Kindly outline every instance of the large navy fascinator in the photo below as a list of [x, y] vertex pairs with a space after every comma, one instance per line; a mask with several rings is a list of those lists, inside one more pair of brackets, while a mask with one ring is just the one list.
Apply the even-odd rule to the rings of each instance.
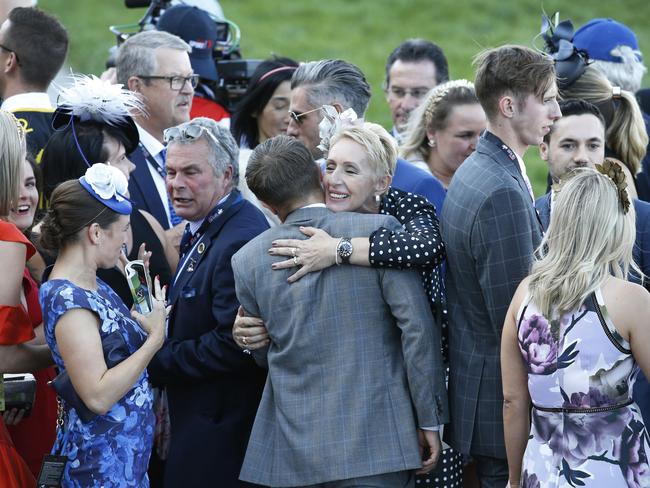
[[584, 72], [588, 64], [588, 55], [586, 51], [577, 49], [572, 42], [574, 32], [573, 23], [569, 20], [558, 22], [559, 13], [555, 12], [555, 23], [544, 13], [542, 17], [542, 23], [540, 35], [545, 40], [545, 46], [544, 50], [554, 59], [555, 65], [557, 82], [560, 89], [566, 88], [572, 85]]
[[128, 182], [126, 177], [122, 171], [115, 167], [102, 163], [98, 163], [89, 167], [84, 175], [78, 180], [82, 186], [88, 193], [107, 207], [116, 212], [123, 215], [129, 215], [132, 210], [132, 203], [125, 197], [128, 187]]

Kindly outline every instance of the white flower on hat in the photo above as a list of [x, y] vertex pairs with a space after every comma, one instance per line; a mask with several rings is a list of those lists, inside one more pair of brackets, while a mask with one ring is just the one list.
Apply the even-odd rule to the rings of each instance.
[[85, 174], [85, 179], [97, 195], [102, 199], [109, 200], [114, 197], [119, 201], [125, 200], [121, 195], [127, 194], [128, 182], [123, 172], [117, 168], [103, 163], [97, 163], [88, 168]]
[[317, 147], [326, 154], [329, 149], [329, 143], [334, 134], [345, 127], [357, 124], [363, 120], [358, 118], [356, 112], [351, 108], [347, 109], [340, 114], [333, 105], [324, 105], [322, 108], [324, 114], [323, 118], [319, 124], [319, 135], [321, 140], [319, 145]]

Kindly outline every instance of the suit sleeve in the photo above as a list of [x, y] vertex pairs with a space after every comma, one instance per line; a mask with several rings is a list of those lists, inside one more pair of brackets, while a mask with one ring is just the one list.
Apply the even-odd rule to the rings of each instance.
[[381, 271], [381, 285], [384, 298], [401, 331], [402, 349], [409, 387], [419, 427], [436, 426], [447, 423], [449, 419], [445, 378], [441, 352], [441, 327], [434, 321], [428, 300], [417, 272], [410, 270], [396, 270], [386, 269]]
[[521, 192], [514, 188], [503, 188], [497, 190], [490, 195], [479, 210], [475, 219], [471, 237], [472, 252], [475, 259], [479, 282], [495, 337], [499, 342], [506, 314], [514, 293], [522, 279], [529, 274], [534, 252], [533, 241], [533, 231], [530, 220], [530, 206], [532, 202], [525, 200]]
[[164, 384], [206, 380], [223, 374], [242, 373], [256, 367], [251, 357], [243, 353], [232, 338], [232, 328], [239, 303], [236, 298], [234, 277], [230, 262], [232, 255], [249, 240], [232, 241], [222, 251], [218, 260], [209, 264], [213, 266], [211, 281], [211, 293], [210, 310], [214, 326], [211, 330], [197, 337], [183, 340], [175, 339], [168, 339], [149, 365], [149, 372], [155, 382]]
[[[240, 252], [233, 256], [232, 261], [232, 265], [235, 282], [236, 295], [239, 302], [249, 316], [260, 317], [261, 313], [257, 304], [254, 292], [255, 287], [253, 282], [254, 278], [254, 274], [246, 264], [247, 262], [246, 255]], [[262, 367], [268, 369], [268, 363], [267, 358], [268, 346], [263, 348], [252, 351], [252, 356], [257, 364]]]

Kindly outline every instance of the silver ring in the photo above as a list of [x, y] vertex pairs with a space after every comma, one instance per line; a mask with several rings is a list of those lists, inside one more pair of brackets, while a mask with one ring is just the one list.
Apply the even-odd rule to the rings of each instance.
[[241, 338], [242, 343], [246, 346], [248, 345], [247, 339], [245, 336]]
[[292, 249], [292, 255], [294, 258], [297, 256], [296, 252], [297, 254], [297, 249], [298, 248], [294, 247]]
[[298, 257], [296, 256], [293, 257], [293, 262], [295, 266], [298, 266], [299, 265], [298, 261]]

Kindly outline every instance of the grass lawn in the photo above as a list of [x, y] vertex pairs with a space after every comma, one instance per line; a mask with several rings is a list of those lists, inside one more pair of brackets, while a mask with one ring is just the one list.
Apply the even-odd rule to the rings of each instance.
[[[571, 18], [578, 27], [593, 17], [612, 17], [630, 26], [636, 33], [647, 61], [650, 56], [650, 31], [647, 26], [650, 15], [650, 2], [646, 0], [593, 1], [523, 0], [507, 2], [490, 0], [321, 0], [221, 0], [226, 17], [239, 25], [242, 33], [241, 49], [246, 58], [264, 58], [274, 53], [302, 60], [329, 58], [343, 58], [358, 65], [366, 75], [375, 93], [366, 118], [390, 127], [390, 115], [382, 93], [385, 60], [392, 49], [408, 37], [422, 37], [434, 41], [443, 48], [448, 58], [451, 77], [473, 79], [472, 58], [481, 48], [497, 46], [508, 42], [531, 45], [540, 27], [542, 6], [549, 13], [560, 9], [562, 19]], [[134, 22], [144, 13], [144, 9], [126, 9], [122, 0], [39, 0], [40, 7], [57, 15], [70, 31], [72, 40], [70, 63], [73, 70], [88, 73], [100, 73], [114, 39], [108, 30], [108, 25]], [[544, 193], [546, 169], [537, 156], [535, 147], [525, 156], [536, 195]]]

